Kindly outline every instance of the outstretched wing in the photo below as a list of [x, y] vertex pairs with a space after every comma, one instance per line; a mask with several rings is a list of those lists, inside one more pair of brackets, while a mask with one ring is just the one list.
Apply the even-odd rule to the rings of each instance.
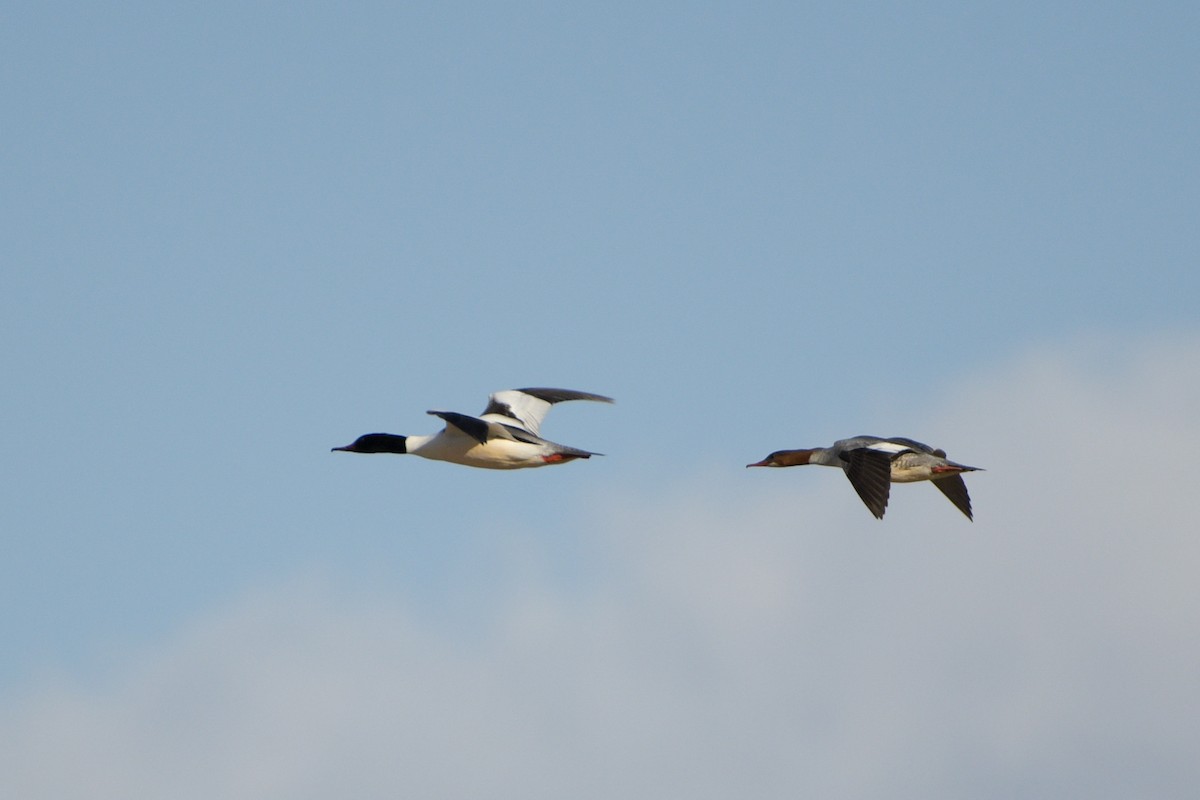
[[546, 440], [537, 435], [515, 426], [490, 421], [455, 412], [429, 410], [428, 413], [444, 420], [449, 428], [456, 429], [481, 444], [497, 439], [504, 439], [548, 447], [550, 451], [559, 455], [580, 458], [588, 458], [593, 455], [603, 455], [598, 453], [592, 452]]
[[572, 390], [548, 388], [525, 388], [521, 389], [500, 391], [490, 395], [488, 405], [481, 416], [483, 420], [509, 427], [519, 428], [535, 435], [540, 435], [540, 425], [553, 404], [573, 400], [585, 400], [612, 403], [612, 398], [596, 394]]
[[960, 475], [956, 474], [946, 477], [930, 481], [961, 511], [973, 522], [971, 502], [965, 482]]
[[431, 410], [426, 413], [439, 417], [449, 425], [482, 444], [490, 440], [499, 438], [534, 443], [541, 443], [540, 438], [523, 430], [512, 426], [486, 420], [455, 412]]
[[891, 480], [891, 462], [893, 454], [876, 449], [866, 448], [856, 448], [843, 454], [844, 470], [852, 485], [866, 506], [877, 519], [882, 519], [889, 500]]

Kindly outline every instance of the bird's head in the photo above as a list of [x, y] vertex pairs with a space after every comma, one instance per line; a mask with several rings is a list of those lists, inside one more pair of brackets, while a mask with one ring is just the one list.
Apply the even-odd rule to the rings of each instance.
[[331, 452], [338, 451], [361, 453], [388, 453], [403, 454], [407, 453], [405, 436], [383, 433], [371, 433], [360, 436], [352, 443], [345, 446], [332, 448]]

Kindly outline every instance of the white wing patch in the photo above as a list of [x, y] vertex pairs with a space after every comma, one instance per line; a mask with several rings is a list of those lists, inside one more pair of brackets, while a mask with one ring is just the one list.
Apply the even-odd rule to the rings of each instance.
[[517, 390], [504, 390], [490, 395], [487, 412], [480, 418], [493, 422], [521, 428], [535, 435], [539, 435], [540, 425], [553, 404]]
[[912, 448], [906, 445], [887, 441], [881, 441], [867, 445], [864, 449], [896, 454], [911, 450]]

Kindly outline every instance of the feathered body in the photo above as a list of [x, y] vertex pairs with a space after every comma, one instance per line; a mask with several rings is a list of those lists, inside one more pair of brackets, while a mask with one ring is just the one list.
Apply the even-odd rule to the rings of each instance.
[[747, 465], [751, 467], [781, 467], [814, 464], [841, 468], [864, 503], [876, 518], [883, 518], [890, 496], [890, 483], [930, 481], [969, 519], [973, 519], [970, 497], [960, 473], [981, 470], [948, 460], [944, 451], [904, 437], [885, 438], [872, 436], [858, 436], [837, 441], [831, 447], [776, 451], [762, 461]]
[[564, 389], [540, 388], [497, 391], [489, 397], [488, 405], [479, 417], [453, 412], [431, 410], [426, 412], [442, 419], [446, 424], [444, 429], [433, 435], [403, 436], [383, 433], [365, 434], [348, 446], [333, 448], [334, 451], [408, 454], [480, 468], [504, 470], [538, 467], [562, 463], [599, 454], [550, 441], [540, 436], [540, 425], [553, 404], [566, 401], [583, 400], [612, 403], [612, 399], [601, 395]]

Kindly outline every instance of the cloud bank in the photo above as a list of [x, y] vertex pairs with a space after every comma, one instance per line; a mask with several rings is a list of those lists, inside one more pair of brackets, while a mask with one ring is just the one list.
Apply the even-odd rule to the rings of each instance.
[[1200, 554], [1191, 508], [1192, 455], [1200, 451], [1200, 338], [1189, 335], [1121, 345], [1095, 340], [1048, 348], [961, 381], [907, 432], [989, 471], [968, 476], [977, 514], [971, 525], [929, 485], [897, 486], [885, 521], [872, 520], [842, 476], [819, 468], [690, 477], [664, 496], [610, 488], [579, 514], [579, 535], [593, 537], [597, 563], [581, 586], [566, 589], [539, 575], [537, 546], [514, 536], [510, 579], [482, 592], [472, 626], [452, 626], [428, 618], [400, 592], [355, 593], [336, 578], [303, 576], [232, 599], [146, 652], [133, 653], [103, 682], [46, 679], [0, 710], [0, 791], [20, 798], [326, 798], [330, 797], [699, 798], [807, 796], [854, 798], [1185, 798], [1200, 782], [1194, 747], [1200, 736], [1200, 607], [1195, 586]]

